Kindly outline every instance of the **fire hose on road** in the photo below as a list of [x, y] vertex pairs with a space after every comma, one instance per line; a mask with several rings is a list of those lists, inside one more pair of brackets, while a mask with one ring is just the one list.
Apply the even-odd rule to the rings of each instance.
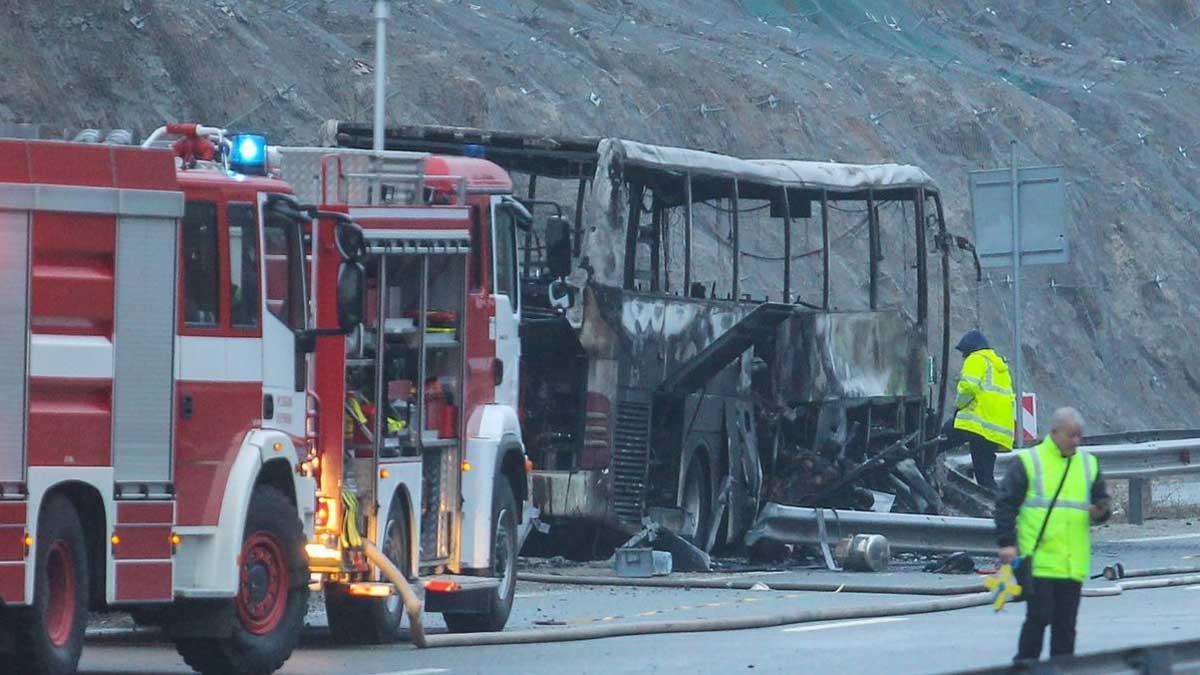
[[[645, 622], [469, 634], [449, 634], [425, 636], [423, 647], [430, 648], [561, 642], [656, 634], [726, 631], [776, 627], [804, 623], [936, 613], [992, 604], [993, 595], [986, 592], [976, 592], [979, 586], [964, 585], [940, 590], [944, 593], [957, 593], [948, 597], [889, 605], [789, 611], [770, 614], [722, 619], [701, 619]], [[606, 577], [522, 574], [519, 578], [526, 581], [583, 585], [698, 588], [745, 590], [755, 582], [688, 579], [618, 579]], [[1099, 597], [1117, 595], [1130, 591], [1200, 584], [1200, 574], [1118, 582], [1109, 588], [1085, 589], [1084, 596]], [[886, 586], [870, 587], [833, 584], [800, 584], [777, 583], [769, 585], [772, 590], [807, 590], [831, 592], [858, 592], [932, 594], [936, 589], [913, 586]], [[1137, 576], [1159, 570], [1127, 570], [1125, 576]]]

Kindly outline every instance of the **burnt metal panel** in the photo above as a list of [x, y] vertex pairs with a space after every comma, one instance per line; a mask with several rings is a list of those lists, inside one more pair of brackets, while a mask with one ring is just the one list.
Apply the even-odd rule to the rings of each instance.
[[683, 394], [692, 392], [703, 386], [709, 379], [759, 341], [773, 337], [774, 329], [797, 310], [794, 306], [775, 303], [764, 303], [756, 307], [744, 317], [694, 356], [677, 364], [659, 386], [661, 392], [671, 394]]
[[24, 477], [28, 342], [29, 218], [28, 212], [0, 211], [0, 279], [0, 352], [5, 356], [0, 361], [0, 483], [23, 481]]
[[124, 218], [120, 219], [117, 232], [114, 348], [115, 352], [113, 449], [115, 478], [120, 483], [170, 483], [172, 468], [171, 458], [173, 415], [175, 298], [176, 258], [176, 220], [168, 218]]
[[927, 362], [924, 330], [912, 324], [901, 312], [881, 311], [876, 312], [818, 313], [797, 313], [777, 327], [777, 343], [788, 348], [776, 350], [773, 367], [781, 400], [790, 406], [838, 400], [921, 397], [924, 386], [922, 367]]

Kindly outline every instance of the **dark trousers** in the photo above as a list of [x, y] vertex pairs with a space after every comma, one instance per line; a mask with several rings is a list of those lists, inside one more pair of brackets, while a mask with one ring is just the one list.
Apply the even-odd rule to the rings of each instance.
[[1033, 578], [1033, 593], [1026, 598], [1027, 613], [1020, 635], [1016, 660], [1035, 660], [1040, 657], [1043, 645], [1045, 628], [1050, 625], [1051, 631], [1050, 657], [1074, 654], [1076, 631], [1076, 623], [1081, 594], [1082, 583], [1070, 580]]
[[996, 452], [998, 445], [975, 433], [954, 428], [952, 418], [943, 426], [942, 433], [946, 438], [938, 448], [941, 453], [965, 444], [969, 445], [976, 482], [980, 485], [995, 490], [996, 484], [994, 476], [996, 457]]

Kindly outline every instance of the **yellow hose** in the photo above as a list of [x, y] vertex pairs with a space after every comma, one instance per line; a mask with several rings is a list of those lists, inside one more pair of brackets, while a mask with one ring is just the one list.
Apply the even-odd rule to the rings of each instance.
[[409, 618], [412, 641], [418, 648], [426, 648], [427, 642], [422, 621], [423, 606], [404, 576], [388, 558], [374, 545], [369, 541], [363, 540], [362, 548], [368, 559], [374, 564], [380, 568], [386, 578], [396, 587], [399, 592]]

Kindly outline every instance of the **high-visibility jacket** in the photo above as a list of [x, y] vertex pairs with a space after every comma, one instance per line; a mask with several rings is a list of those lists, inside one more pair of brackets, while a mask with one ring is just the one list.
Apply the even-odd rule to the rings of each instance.
[[[1018, 453], [1028, 477], [1028, 487], [1017, 518], [1018, 549], [1022, 556], [1033, 554], [1033, 577], [1085, 581], [1090, 571], [1090, 510], [1092, 487], [1099, 471], [1097, 458], [1080, 450], [1072, 458], [1065, 458], [1051, 437], [1047, 436], [1039, 446]], [[1048, 510], [1065, 470], [1067, 474], [1053, 511]], [[1034, 550], [1035, 542], [1049, 511], [1049, 519], [1041, 541]]]
[[955, 428], [975, 433], [999, 445], [1003, 451], [1013, 448], [1015, 419], [1014, 398], [1008, 365], [992, 349], [983, 349], [972, 352], [965, 358], [957, 387]]

